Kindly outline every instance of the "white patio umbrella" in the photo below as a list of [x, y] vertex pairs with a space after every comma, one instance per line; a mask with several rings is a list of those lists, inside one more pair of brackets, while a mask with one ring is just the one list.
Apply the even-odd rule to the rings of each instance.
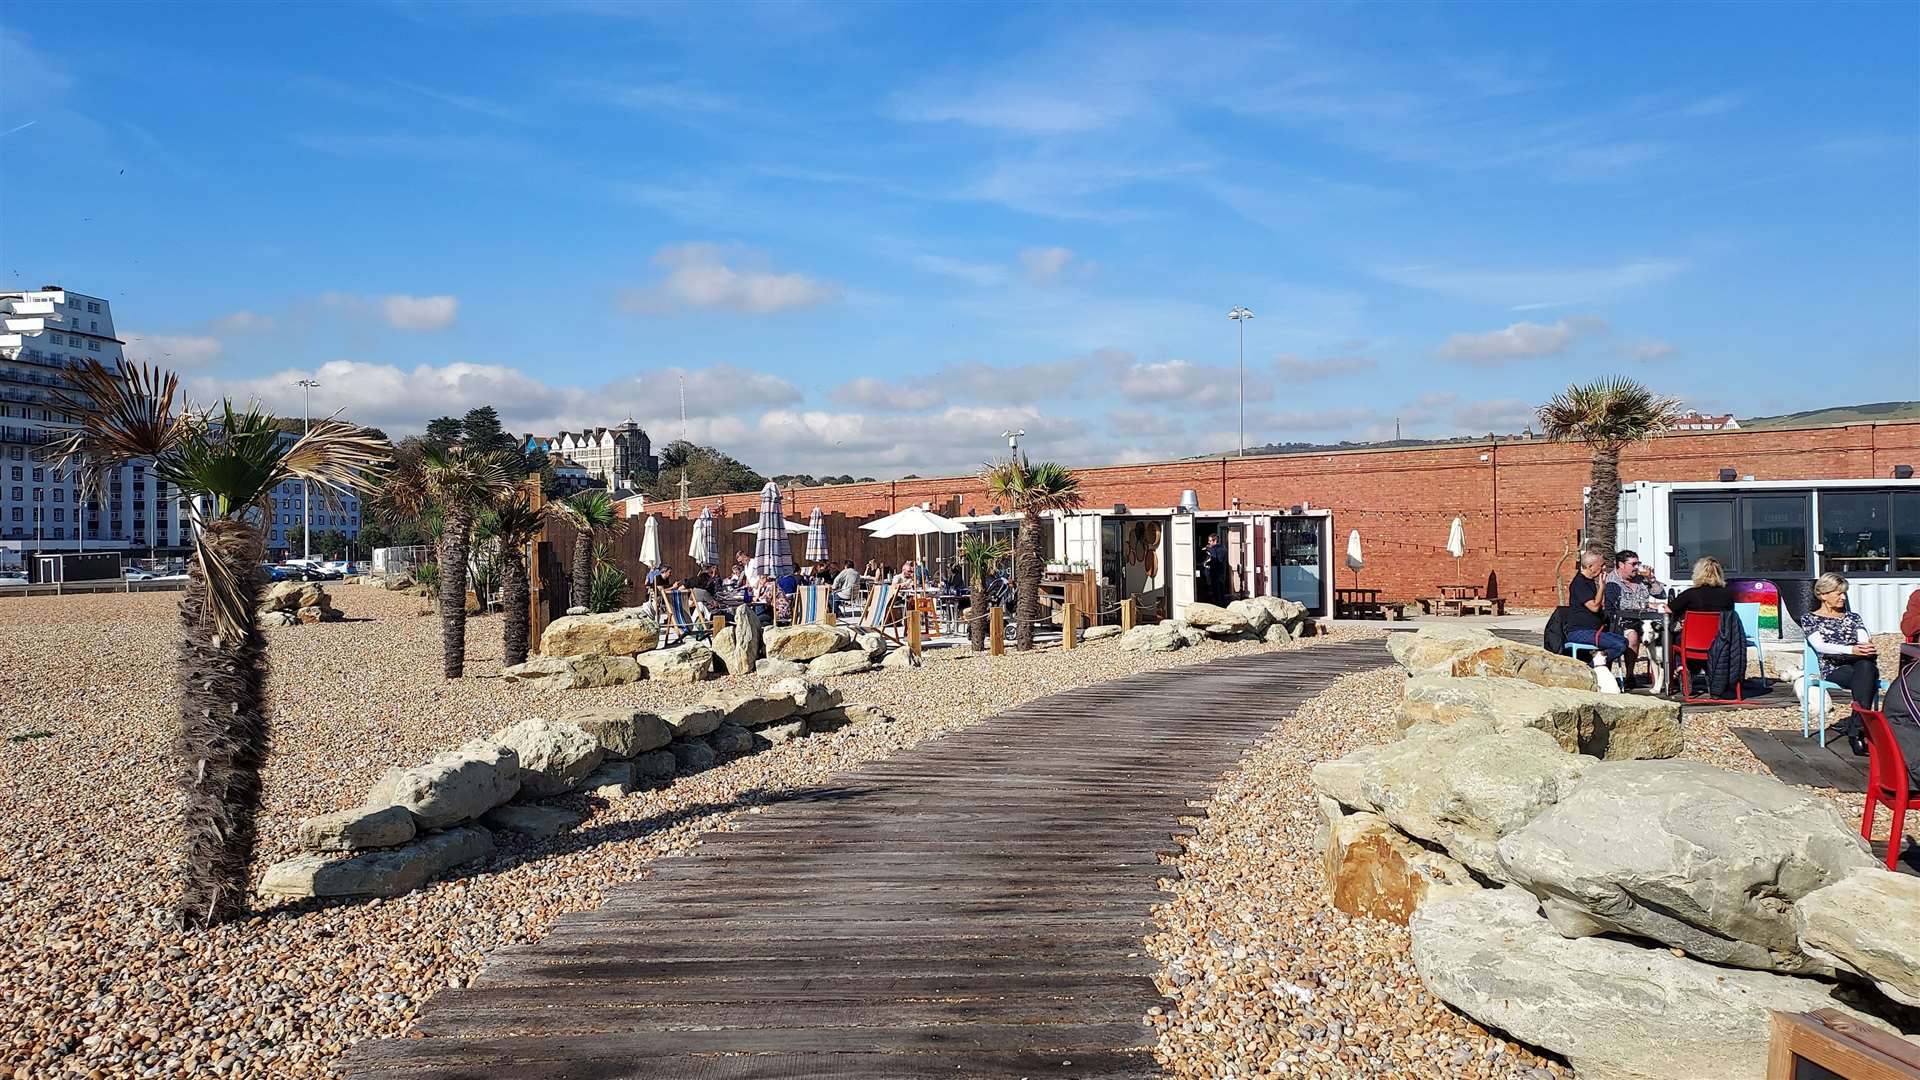
[[1464, 521], [1462, 517], [1456, 516], [1452, 521], [1446, 543], [1446, 550], [1456, 559], [1456, 582], [1460, 574], [1459, 561], [1464, 555], [1465, 551]]
[[1350, 531], [1347, 544], [1345, 560], [1347, 565], [1355, 574], [1357, 588], [1358, 574], [1364, 564], [1360, 532], [1356, 529]]
[[965, 525], [929, 511], [916, 505], [860, 526], [878, 539], [910, 535], [915, 537], [915, 560], [925, 568], [920, 537], [938, 534], [958, 534], [966, 531]]
[[700, 516], [696, 519], [688, 554], [698, 566], [716, 570], [719, 561], [717, 540], [711, 508], [703, 508]]
[[657, 568], [661, 562], [660, 540], [658, 522], [652, 514], [645, 519], [643, 530], [643, 536], [638, 557], [640, 562], [644, 564], [650, 569]]

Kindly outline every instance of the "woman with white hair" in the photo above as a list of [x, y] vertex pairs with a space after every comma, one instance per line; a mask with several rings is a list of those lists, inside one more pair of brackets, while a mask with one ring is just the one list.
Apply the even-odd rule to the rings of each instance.
[[[1859, 709], [1874, 710], [1879, 686], [1877, 651], [1870, 643], [1870, 634], [1859, 613], [1847, 609], [1848, 581], [1837, 573], [1825, 573], [1814, 582], [1814, 597], [1818, 606], [1801, 619], [1808, 640], [1819, 660], [1819, 678], [1850, 689], [1853, 703]], [[1855, 755], [1864, 756], [1867, 751], [1862, 724], [1851, 710], [1840, 727]]]

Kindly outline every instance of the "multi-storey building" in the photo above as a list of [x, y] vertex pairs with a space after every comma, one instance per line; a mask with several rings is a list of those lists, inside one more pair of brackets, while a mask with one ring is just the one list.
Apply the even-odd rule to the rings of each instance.
[[[350, 492], [335, 492], [315, 485], [311, 487], [310, 528], [315, 538], [310, 547], [314, 558], [347, 558], [349, 551], [324, 549], [318, 539], [323, 533], [340, 532], [351, 541], [357, 539], [361, 526], [361, 506], [359, 498]], [[284, 551], [291, 556], [302, 555], [303, 547], [297, 540], [297, 530], [303, 526], [304, 509], [302, 482], [294, 480], [279, 484], [272, 492], [266, 523], [266, 548], [271, 555]], [[298, 436], [291, 433], [282, 436], [283, 442], [291, 442]]]
[[652, 453], [649, 435], [634, 421], [630, 419], [619, 427], [591, 429], [579, 432], [560, 432], [552, 436], [527, 435], [523, 441], [523, 447], [558, 455], [586, 470], [587, 474], [611, 490], [646, 487], [658, 476], [658, 458]]

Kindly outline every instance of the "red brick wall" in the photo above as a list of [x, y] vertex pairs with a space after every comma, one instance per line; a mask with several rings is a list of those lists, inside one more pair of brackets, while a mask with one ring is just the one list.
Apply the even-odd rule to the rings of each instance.
[[[1555, 578], [1566, 576], [1560, 561], [1575, 545], [1590, 460], [1582, 445], [1505, 441], [1424, 448], [1367, 450], [1076, 469], [1087, 506], [1173, 506], [1183, 489], [1194, 489], [1203, 508], [1227, 508], [1237, 496], [1247, 508], [1280, 508], [1302, 503], [1333, 510], [1336, 541], [1343, 551], [1348, 530], [1359, 529], [1367, 561], [1359, 583], [1397, 599], [1431, 594], [1438, 584], [1459, 580], [1487, 585], [1516, 604], [1541, 606], [1553, 603]], [[1920, 466], [1920, 423], [1890, 423], [1751, 432], [1686, 433], [1662, 437], [1623, 455], [1623, 481], [1713, 481], [1724, 466], [1759, 479], [1889, 478], [1896, 463]], [[994, 504], [976, 477], [941, 477], [794, 491], [789, 516], [802, 520], [814, 505], [853, 516], [873, 516], [929, 500], [938, 512], [990, 513]], [[1455, 515], [1464, 517], [1468, 549], [1457, 570], [1443, 543]], [[732, 511], [750, 505], [753, 495], [732, 495], [722, 501]], [[1341, 565], [1339, 584], [1350, 584], [1354, 576]]]

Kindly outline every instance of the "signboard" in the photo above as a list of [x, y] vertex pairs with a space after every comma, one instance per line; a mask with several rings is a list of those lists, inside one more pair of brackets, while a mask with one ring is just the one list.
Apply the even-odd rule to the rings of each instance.
[[1758, 606], [1759, 617], [1758, 628], [1762, 640], [1782, 640], [1782, 626], [1779, 591], [1773, 582], [1763, 579], [1739, 579], [1731, 583], [1736, 604], [1754, 604]]
[[1857, 1021], [1853, 1017], [1833, 1009], [1822, 1009], [1807, 1013], [1772, 1013], [1767, 1080], [1920, 1080], [1920, 1047]]

